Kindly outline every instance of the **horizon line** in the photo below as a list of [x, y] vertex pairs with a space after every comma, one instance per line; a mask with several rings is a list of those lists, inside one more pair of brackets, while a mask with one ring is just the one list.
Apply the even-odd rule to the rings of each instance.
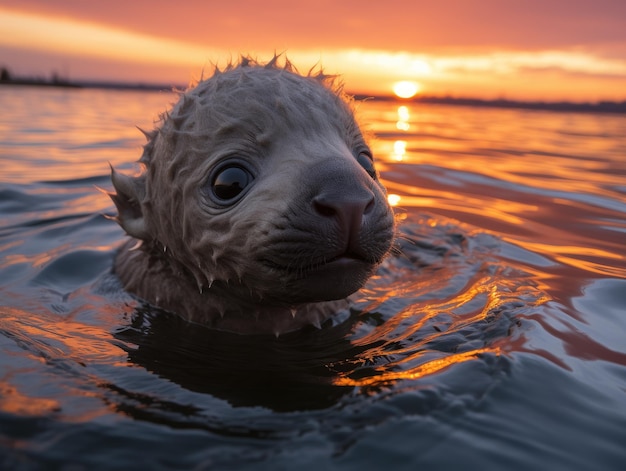
[[[626, 113], [626, 100], [620, 101], [604, 100], [592, 102], [570, 101], [562, 101], [522, 100], [503, 98], [490, 99], [464, 96], [419, 94], [409, 98], [401, 98], [391, 94], [383, 94], [347, 93], [358, 101], [370, 100], [393, 101], [400, 103], [424, 103], [460, 106], [545, 110], [549, 111], [574, 112]], [[111, 80], [71, 80], [62, 78], [55, 75], [49, 79], [38, 77], [12, 77], [3, 75], [0, 79], [0, 85], [15, 86], [38, 86], [47, 87], [147, 91], [163, 91], [172, 92], [185, 90], [189, 87], [178, 84], [170, 84], [135, 81]]]

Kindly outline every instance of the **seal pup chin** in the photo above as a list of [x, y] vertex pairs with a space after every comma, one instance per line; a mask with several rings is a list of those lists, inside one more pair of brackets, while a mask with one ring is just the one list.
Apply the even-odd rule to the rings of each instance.
[[319, 324], [347, 305], [346, 298], [363, 286], [389, 251], [394, 237], [394, 217], [375, 167], [373, 156], [355, 119], [351, 103], [334, 79], [321, 73], [300, 75], [286, 59], [282, 65], [277, 56], [265, 65], [246, 57], [182, 93], [173, 108], [162, 116], [156, 130], [146, 133], [147, 141], [140, 162], [144, 168], [140, 176], [128, 176], [112, 170], [112, 182], [116, 192], [110, 195], [118, 210], [117, 221], [131, 238], [117, 253], [114, 269], [127, 290], [153, 305], [174, 312], [192, 322], [241, 333], [280, 333]]

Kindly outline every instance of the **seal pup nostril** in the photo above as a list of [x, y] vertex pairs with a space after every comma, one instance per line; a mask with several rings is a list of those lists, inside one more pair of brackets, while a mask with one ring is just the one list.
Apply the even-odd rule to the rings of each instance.
[[321, 216], [330, 218], [335, 217], [338, 213], [336, 206], [334, 201], [326, 201], [326, 198], [319, 196], [313, 199], [313, 207], [316, 213]]
[[330, 219], [333, 223], [337, 225], [338, 233], [341, 243], [348, 252], [350, 248], [357, 249], [359, 234], [361, 233], [364, 222], [364, 216], [371, 212], [375, 204], [374, 195], [365, 193], [358, 195], [350, 194], [337, 194], [327, 193], [325, 194], [316, 196], [313, 200], [313, 207], [316, 213], [323, 218]]

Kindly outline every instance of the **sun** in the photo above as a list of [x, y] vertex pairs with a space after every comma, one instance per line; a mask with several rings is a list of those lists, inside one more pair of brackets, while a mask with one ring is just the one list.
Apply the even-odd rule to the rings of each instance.
[[420, 84], [416, 82], [412, 81], [401, 81], [394, 83], [393, 88], [395, 95], [401, 98], [410, 98], [416, 95], [420, 90]]

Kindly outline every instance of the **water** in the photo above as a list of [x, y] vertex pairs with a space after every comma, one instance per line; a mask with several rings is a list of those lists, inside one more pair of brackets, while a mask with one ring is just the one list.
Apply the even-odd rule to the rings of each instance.
[[399, 250], [355, 298], [351, 310], [340, 313], [334, 323], [279, 337], [247, 337], [211, 331], [142, 305], [122, 291], [110, 273], [113, 254], [125, 236], [106, 216], [114, 213], [109, 199], [95, 188], [110, 189], [108, 163], [134, 173], [144, 139], [134, 126], [151, 129], [157, 116], [175, 97], [168, 93], [22, 88], [0, 88], [0, 176], [0, 469], [125, 469], [140, 463], [147, 469], [418, 469], [421, 465], [442, 469], [622, 469], [626, 453], [626, 116], [577, 114], [368, 101], [359, 105], [359, 113], [375, 135], [372, 145], [402, 226]]

